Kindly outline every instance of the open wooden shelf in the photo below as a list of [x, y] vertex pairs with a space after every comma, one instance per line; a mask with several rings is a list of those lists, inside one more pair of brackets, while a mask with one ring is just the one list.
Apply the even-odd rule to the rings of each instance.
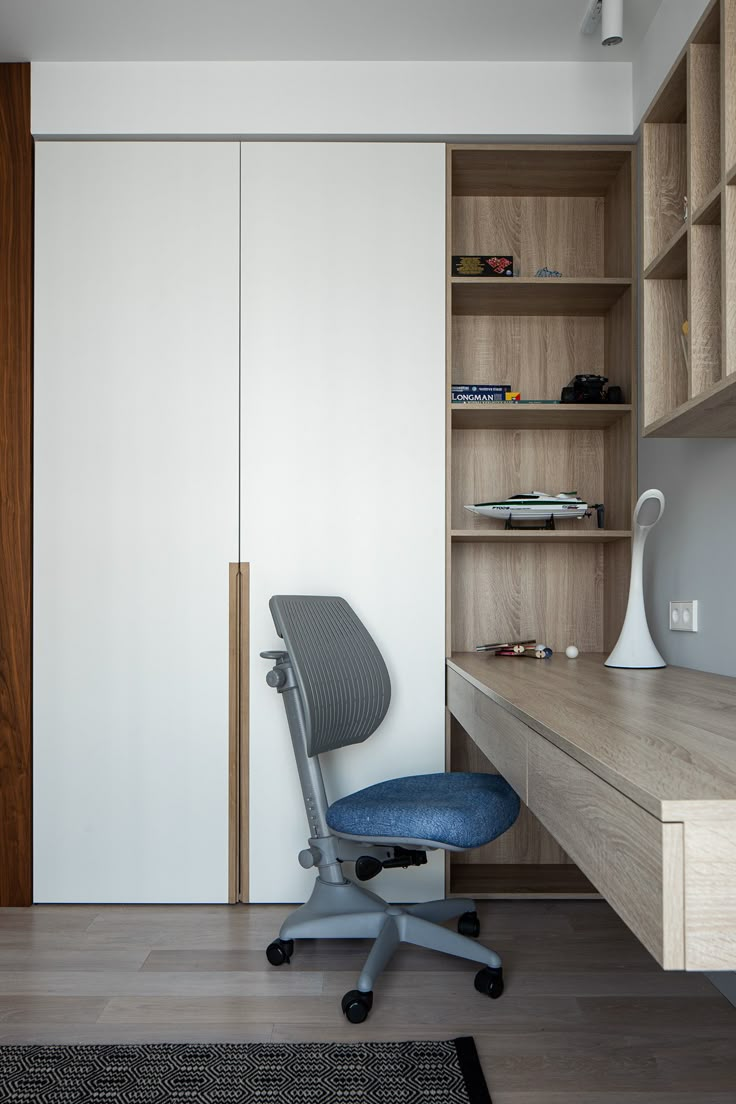
[[578, 277], [542, 278], [531, 277], [491, 278], [452, 277], [452, 312], [461, 315], [602, 315], [609, 311], [633, 284], [631, 278], [615, 277]]
[[720, 225], [721, 221], [721, 203], [723, 188], [723, 184], [719, 181], [713, 190], [707, 195], [698, 209], [693, 213], [693, 225]]
[[500, 529], [491, 529], [451, 530], [451, 538], [453, 542], [464, 543], [488, 543], [515, 544], [528, 543], [551, 544], [602, 544], [631, 539], [631, 530], [611, 530], [601, 529], [561, 530], [508, 530]]
[[688, 223], [684, 222], [677, 230], [665, 246], [644, 271], [644, 279], [674, 279], [685, 278], [687, 274], [688, 244]]
[[527, 403], [513, 404], [490, 403], [481, 405], [451, 404], [452, 429], [603, 429], [630, 415], [634, 408], [629, 404], [538, 404]]
[[734, 164], [726, 174], [726, 185], [733, 185], [736, 181], [736, 164]]

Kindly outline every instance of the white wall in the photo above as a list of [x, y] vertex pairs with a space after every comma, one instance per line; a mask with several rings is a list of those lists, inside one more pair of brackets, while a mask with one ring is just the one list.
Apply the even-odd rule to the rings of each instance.
[[228, 719], [228, 565], [238, 554], [238, 147], [213, 143], [46, 143], [36, 147], [34, 665], [34, 896], [37, 901], [223, 901], [227, 899]]
[[263, 62], [73, 63], [34, 62], [32, 66], [32, 130], [35, 136], [190, 135], [267, 137], [274, 136], [403, 136], [432, 137], [450, 135], [629, 135], [632, 130], [632, 68], [629, 62], [509, 62]]
[[[255, 901], [303, 900], [314, 877], [298, 868], [296, 854], [305, 844], [307, 827], [282, 702], [264, 683], [268, 665], [257, 652], [280, 646], [267, 606], [273, 593], [343, 594], [366, 624], [384, 655], [393, 684], [392, 704], [385, 722], [367, 742], [323, 757], [330, 799], [392, 776], [444, 770], [444, 472], [445, 153], [441, 144], [259, 143], [243, 146], [243, 395], [242, 556], [251, 562], [251, 899]], [[402, 901], [443, 895], [443, 858], [436, 854], [425, 868], [382, 874], [379, 891]]]
[[658, 89], [711, 0], [663, 0], [647, 33], [640, 44], [633, 66], [633, 130], [637, 129]]
[[[651, 632], [663, 657], [670, 663], [736, 677], [736, 597], [733, 586], [736, 515], [731, 507], [736, 466], [736, 440], [644, 440], [639, 443], [639, 485], [642, 490], [652, 486], [662, 489], [666, 499], [665, 515], [648, 537], [646, 564], [647, 610]], [[669, 631], [669, 600], [697, 599], [699, 603], [699, 630], [696, 634]]]

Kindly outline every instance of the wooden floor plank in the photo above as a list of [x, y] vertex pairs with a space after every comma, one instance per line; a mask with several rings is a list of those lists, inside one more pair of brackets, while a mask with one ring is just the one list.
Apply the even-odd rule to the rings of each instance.
[[355, 986], [369, 943], [342, 941], [297, 942], [292, 964], [276, 969], [265, 964], [264, 948], [276, 935], [290, 906], [171, 906], [51, 907], [0, 911], [0, 1043], [61, 1043], [355, 1040], [474, 1036], [495, 1104], [736, 1104], [736, 1011], [703, 975], [662, 971], [604, 902], [487, 902], [479, 905], [484, 941], [504, 954], [507, 989], [501, 1001], [488, 1001], [473, 989], [474, 964], [402, 946], [376, 988], [374, 1008], [366, 1025], [350, 1026], [339, 1011], [340, 996]]

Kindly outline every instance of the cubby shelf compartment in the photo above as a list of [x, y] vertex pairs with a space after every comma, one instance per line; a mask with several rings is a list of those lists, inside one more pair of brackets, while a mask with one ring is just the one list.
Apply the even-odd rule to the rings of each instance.
[[630, 415], [634, 408], [629, 404], [561, 404], [557, 405], [541, 403], [536, 405], [530, 403], [512, 404], [490, 403], [483, 405], [452, 404], [452, 429], [603, 429]]
[[736, 373], [680, 405], [675, 410], [644, 427], [642, 433], [643, 437], [693, 437], [736, 438]]
[[513, 544], [529, 543], [552, 544], [602, 544], [625, 540], [631, 538], [631, 531], [625, 530], [586, 529], [581, 531], [571, 530], [536, 530], [475, 529], [471, 530], [451, 530], [452, 542], [465, 543], [490, 543]]
[[721, 209], [722, 187], [721, 182], [707, 195], [698, 209], [693, 213], [693, 225], [720, 225], [721, 219]]
[[452, 312], [457, 315], [512, 315], [527, 316], [550, 315], [605, 315], [632, 286], [632, 279], [619, 277], [555, 278], [515, 277], [511, 278], [484, 278], [452, 277]]
[[665, 246], [647, 267], [643, 274], [645, 279], [675, 279], [686, 278], [687, 272], [688, 223], [684, 222], [677, 230]]

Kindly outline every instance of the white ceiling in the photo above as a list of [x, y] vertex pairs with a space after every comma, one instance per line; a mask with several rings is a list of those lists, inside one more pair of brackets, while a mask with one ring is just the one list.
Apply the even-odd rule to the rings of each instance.
[[[579, 31], [588, 0], [0, 0], [0, 61], [211, 60], [549, 60], [631, 61], [662, 0], [625, 0], [624, 44], [616, 48], [602, 48], [599, 36], [585, 37]], [[458, 83], [463, 79], [463, 68], [458, 66]]]

